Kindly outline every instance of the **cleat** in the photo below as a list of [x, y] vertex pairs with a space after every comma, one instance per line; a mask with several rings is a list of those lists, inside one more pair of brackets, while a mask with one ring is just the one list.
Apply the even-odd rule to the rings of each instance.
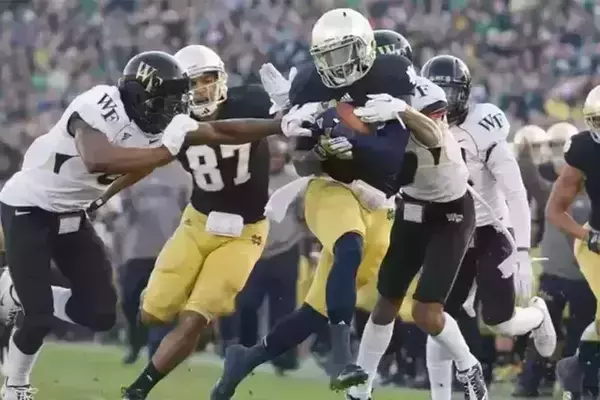
[[463, 385], [464, 393], [464, 400], [488, 400], [488, 392], [483, 375], [482, 365], [478, 363], [476, 365], [464, 371], [457, 371], [456, 376], [457, 380]]

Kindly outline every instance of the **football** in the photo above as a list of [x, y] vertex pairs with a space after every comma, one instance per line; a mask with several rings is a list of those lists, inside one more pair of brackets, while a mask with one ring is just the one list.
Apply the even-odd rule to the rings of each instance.
[[353, 112], [355, 108], [352, 104], [342, 102], [337, 104], [336, 109], [337, 114], [341, 124], [350, 129], [360, 134], [365, 135], [369, 135], [371, 132], [371, 130], [367, 124], [360, 120]]

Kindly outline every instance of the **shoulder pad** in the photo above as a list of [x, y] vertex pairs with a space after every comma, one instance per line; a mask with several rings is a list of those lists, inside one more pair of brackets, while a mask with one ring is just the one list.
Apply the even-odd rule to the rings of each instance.
[[432, 112], [438, 111], [446, 106], [447, 106], [447, 100], [445, 92], [441, 87], [422, 76], [418, 76], [416, 79], [415, 93], [411, 99], [411, 106], [419, 111], [424, 112], [424, 114], [428, 114]]
[[72, 102], [70, 107], [72, 112], [77, 112], [82, 119], [92, 127], [104, 133], [112, 139], [117, 135], [119, 131], [129, 124], [130, 120], [125, 111], [118, 88], [114, 86], [102, 85], [97, 85], [78, 96]]
[[369, 81], [369, 85], [375, 85], [380, 87], [371, 89], [370, 93], [387, 93], [392, 96], [399, 98], [403, 96], [413, 95], [418, 77], [412, 63], [405, 57], [395, 54], [386, 54], [377, 57], [369, 74], [374, 78], [373, 81]]
[[228, 112], [226, 113], [225, 118], [270, 118], [269, 110], [271, 106], [271, 101], [268, 94], [261, 85], [255, 84], [245, 85], [228, 89], [227, 108]]
[[570, 139], [565, 142], [564, 149], [564, 157], [566, 162], [570, 165], [585, 172], [589, 164], [595, 164], [595, 152], [593, 151], [598, 144], [593, 139], [589, 131], [582, 131], [572, 136]]
[[328, 101], [335, 98], [335, 91], [326, 87], [323, 83], [314, 65], [311, 63], [300, 68], [297, 74], [291, 84], [289, 95], [290, 105], [301, 105], [312, 102], [319, 102]]
[[496, 106], [490, 103], [481, 103], [471, 106], [464, 122], [459, 126], [463, 129], [468, 132], [476, 143], [479, 149], [486, 149], [492, 144], [503, 140], [507, 140], [510, 129], [510, 125], [503, 111]]

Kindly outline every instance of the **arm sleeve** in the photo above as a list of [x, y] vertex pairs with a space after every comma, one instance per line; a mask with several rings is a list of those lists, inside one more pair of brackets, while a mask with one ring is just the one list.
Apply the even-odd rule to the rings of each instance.
[[487, 157], [487, 165], [492, 174], [500, 186], [505, 197], [508, 206], [510, 219], [513, 225], [515, 232], [515, 241], [518, 247], [529, 248], [531, 237], [531, 214], [527, 198], [527, 193], [525, 189], [518, 164], [507, 143], [505, 140], [495, 143], [486, 151]]

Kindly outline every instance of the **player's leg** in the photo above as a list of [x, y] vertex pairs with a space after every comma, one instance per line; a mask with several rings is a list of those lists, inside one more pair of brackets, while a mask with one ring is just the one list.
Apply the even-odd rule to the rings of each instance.
[[[461, 198], [444, 204], [432, 204], [426, 212], [431, 230], [431, 236], [428, 244], [420, 280], [414, 295], [413, 316], [417, 325], [431, 336], [431, 339], [447, 349], [456, 365], [458, 380], [463, 384], [467, 398], [483, 399], [488, 396], [480, 364], [469, 348], [456, 321], [449, 314], [444, 312], [444, 304], [449, 293], [450, 293], [475, 229], [475, 216], [473, 199], [467, 194]], [[459, 215], [463, 217], [450, 220], [447, 215]]]
[[479, 253], [479, 266], [477, 279], [478, 285], [481, 289], [480, 294], [482, 305], [482, 314], [484, 323], [501, 335], [512, 336], [519, 336], [531, 332], [538, 352], [544, 357], [550, 357], [553, 353], [556, 346], [556, 334], [552, 320], [545, 301], [540, 297], [533, 297], [530, 301], [529, 306], [524, 308], [515, 307], [515, 290], [512, 276], [505, 278], [499, 267], [510, 255], [511, 247], [510, 243], [504, 235], [492, 226], [478, 227], [477, 234], [477, 246]]
[[[471, 245], [464, 258], [454, 284], [444, 306], [445, 311], [456, 320], [466, 341], [468, 336], [463, 330], [465, 326], [470, 328], [473, 321], [476, 329], [478, 329], [476, 316], [470, 316], [463, 310], [464, 304], [471, 293], [477, 273], [478, 259], [478, 254], [473, 244]], [[428, 335], [427, 341], [426, 360], [427, 371], [430, 383], [430, 391], [432, 400], [450, 400], [452, 393], [452, 378], [453, 360], [452, 355], [446, 347]], [[467, 342], [472, 352], [471, 343]]]
[[238, 343], [249, 348], [258, 342], [258, 334], [259, 324], [258, 311], [264, 301], [266, 294], [266, 289], [268, 282], [268, 277], [272, 266], [268, 260], [259, 260], [256, 264], [251, 273], [246, 284], [236, 300], [236, 312], [239, 322], [237, 331], [239, 340]]
[[103, 243], [89, 221], [85, 220], [77, 233], [57, 236], [53, 250], [53, 258], [59, 271], [70, 281], [71, 289], [53, 287], [55, 315], [68, 322], [75, 323], [88, 328], [95, 332], [107, 331], [115, 325], [116, 316], [117, 297], [112, 278], [112, 267]]
[[147, 366], [134, 382], [123, 391], [123, 398], [131, 400], [144, 399], [154, 386], [168, 374], [176, 364], [168, 355], [174, 350], [179, 349], [178, 339], [185, 334], [186, 318], [182, 311], [193, 289], [204, 262], [205, 246], [215, 245], [210, 235], [203, 234], [205, 218], [189, 206], [183, 215], [179, 226], [163, 248], [157, 259], [142, 300], [141, 321], [148, 325], [163, 325], [172, 322], [179, 316], [179, 320], [174, 328], [164, 337]]
[[152, 258], [144, 258], [128, 260], [121, 268], [119, 279], [121, 286], [121, 303], [123, 311], [127, 324], [127, 338], [129, 350], [123, 360], [124, 364], [130, 364], [136, 362], [140, 352], [147, 340], [148, 332], [147, 327], [139, 322], [139, 313], [141, 296], [142, 292], [147, 285], [148, 280], [156, 260]]
[[[578, 340], [582, 335], [585, 329], [595, 318], [596, 304], [596, 300], [586, 281], [582, 281], [568, 280], [564, 279], [563, 287], [568, 285], [567, 298], [569, 305], [569, 318], [565, 340], [564, 351], [565, 356], [571, 356], [577, 351]], [[598, 398], [599, 375], [593, 371], [584, 374], [583, 385], [583, 395]]]
[[[10, 293], [7, 297], [3, 292], [3, 299], [9, 300], [13, 285], [24, 311], [23, 321], [13, 334], [9, 342], [9, 351], [5, 364], [6, 379], [2, 388], [0, 395], [4, 400], [16, 400], [35, 393], [30, 384], [30, 374], [45, 337], [50, 331], [53, 321], [52, 292], [50, 286], [51, 274], [50, 263], [52, 250], [51, 243], [56, 233], [56, 216], [38, 209], [24, 210], [1, 204], [0, 209], [6, 249], [6, 258], [12, 278], [12, 283], [2, 287]], [[5, 272], [2, 277], [4, 282], [8, 276]]]
[[236, 238], [229, 238], [219, 237], [212, 240], [219, 240], [220, 244], [207, 254], [202, 266], [191, 287], [191, 291], [179, 316], [177, 325], [164, 339], [152, 359], [152, 364], [164, 374], [168, 373], [186, 359], [196, 348], [203, 330], [214, 317], [231, 314], [235, 308], [235, 299], [246, 283], [254, 266], [262, 253], [268, 231], [268, 222], [264, 220], [256, 223], [245, 225], [241, 236]]
[[[273, 328], [277, 323], [288, 315], [295, 311], [297, 304], [297, 287], [300, 252], [299, 246], [295, 245], [290, 249], [283, 253], [273, 257], [269, 260], [271, 264], [267, 293], [269, 322], [269, 329]], [[298, 349], [297, 346], [272, 362], [278, 373], [282, 373], [288, 370], [298, 369]]]
[[326, 307], [326, 281], [333, 262], [333, 256], [324, 249], [313, 277], [313, 281], [305, 300], [301, 307], [278, 322], [275, 326], [260, 343], [250, 348], [237, 345], [231, 346], [227, 353], [224, 370], [221, 377], [213, 389], [210, 400], [228, 400], [233, 396], [238, 385], [258, 366], [279, 357], [291, 349], [296, 347], [311, 335], [328, 328], [328, 321]]
[[364, 238], [366, 231], [366, 226], [363, 220], [362, 208], [350, 190], [337, 183], [318, 179], [312, 181], [308, 187], [305, 198], [305, 214], [308, 227], [319, 240], [325, 249], [333, 255], [333, 262], [326, 280], [325, 296], [332, 340], [332, 372], [339, 371], [352, 360], [350, 345], [350, 328], [356, 301], [356, 279], [359, 267], [362, 261]]
[[340, 386], [350, 387], [347, 396], [351, 398], [364, 400], [370, 398], [373, 383], [379, 363], [390, 343], [394, 329], [394, 323], [404, 297], [413, 279], [423, 264], [428, 235], [425, 225], [405, 220], [402, 206], [398, 208], [391, 230], [389, 246], [380, 267], [377, 284], [378, 296], [375, 306], [365, 327], [359, 348], [357, 363], [369, 377], [368, 381], [364, 384], [353, 386], [350, 379], [340, 379]]
[[[564, 311], [567, 301], [568, 289], [559, 277], [553, 275], [541, 274], [539, 282], [538, 296], [544, 299], [551, 316], [557, 336], [557, 340], [560, 340], [560, 336]], [[519, 376], [518, 383], [516, 388], [514, 394], [523, 397], [539, 396], [538, 390], [546, 369], [547, 362], [537, 353], [528, 350], [522, 372]], [[581, 328], [576, 336], [570, 353], [565, 353], [565, 355], [570, 356], [574, 354], [584, 329], [594, 319], [594, 311], [590, 317]], [[592, 293], [592, 302], [594, 306], [596, 303]], [[583, 281], [586, 286], [588, 285]]]
[[565, 392], [569, 393], [571, 397], [575, 399], [581, 397], [583, 382], [584, 375], [597, 375], [600, 368], [600, 338], [598, 334], [599, 330], [600, 312], [599, 301], [600, 297], [600, 269], [597, 268], [600, 263], [600, 255], [593, 253], [587, 248], [587, 244], [579, 240], [575, 240], [574, 247], [574, 253], [580, 268], [596, 298], [597, 306], [595, 321], [586, 327], [582, 335], [577, 354], [559, 361], [557, 364], [557, 378]]

